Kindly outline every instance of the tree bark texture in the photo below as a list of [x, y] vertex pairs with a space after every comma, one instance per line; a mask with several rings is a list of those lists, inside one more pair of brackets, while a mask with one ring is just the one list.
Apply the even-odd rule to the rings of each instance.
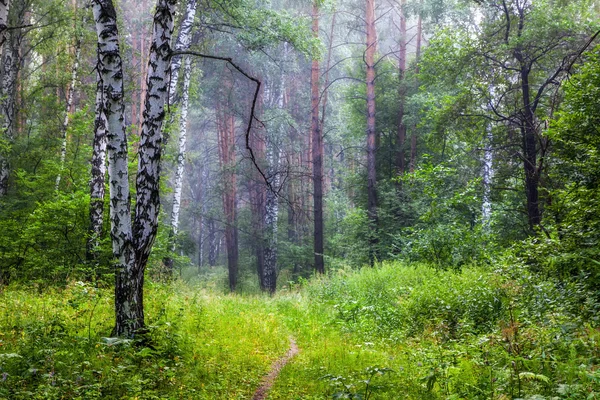
[[267, 161], [268, 163], [267, 176], [271, 177], [270, 184], [272, 190], [268, 190], [266, 194], [265, 211], [265, 220], [264, 224], [265, 230], [264, 261], [263, 279], [265, 288], [270, 294], [274, 294], [276, 290], [277, 278], [277, 260], [278, 254], [277, 249], [278, 219], [279, 201], [277, 193], [273, 192], [278, 189], [280, 183], [278, 169], [280, 156], [279, 149], [276, 149], [274, 143], [270, 141], [267, 145]]
[[98, 39], [98, 69], [102, 83], [103, 109], [106, 116], [107, 130], [108, 169], [111, 206], [111, 234], [116, 261], [115, 282], [115, 335], [131, 337], [144, 326], [143, 293], [144, 271], [152, 245], [156, 235], [159, 206], [159, 167], [161, 152], [161, 127], [164, 116], [164, 106], [167, 95], [167, 83], [170, 70], [170, 43], [172, 32], [175, 0], [158, 0], [154, 17], [154, 27], [147, 79], [147, 91], [139, 152], [138, 174], [136, 182], [137, 190], [136, 215], [132, 225], [129, 196], [127, 143], [124, 122], [123, 73], [115, 8], [111, 0], [94, 0], [92, 4]]
[[[184, 17], [181, 21], [177, 38], [174, 49], [176, 51], [188, 50], [191, 44], [192, 38], [191, 33], [197, 7], [197, 0], [188, 0]], [[169, 104], [175, 104], [176, 100], [176, 93], [179, 77], [179, 73], [182, 63], [182, 55], [176, 55], [172, 57], [171, 66], [171, 78], [169, 86]]]
[[87, 261], [93, 261], [97, 260], [97, 250], [102, 231], [104, 212], [105, 185], [106, 169], [107, 126], [106, 116], [103, 109], [103, 87], [102, 80], [98, 78], [96, 97], [96, 103], [93, 148], [91, 164], [92, 166], [90, 184], [90, 221], [89, 236], [86, 251]]
[[225, 238], [227, 250], [229, 285], [232, 292], [236, 290], [238, 269], [238, 243], [237, 220], [236, 197], [237, 194], [235, 169], [236, 165], [235, 152], [235, 117], [233, 114], [233, 106], [229, 100], [233, 86], [228, 70], [224, 70], [226, 75], [221, 101], [217, 107], [217, 119], [219, 142], [219, 156], [223, 178], [224, 187], [222, 196], [224, 213], [226, 221], [225, 232]]
[[[319, 124], [319, 63], [317, 59], [313, 59], [311, 66], [311, 128], [312, 142], [313, 164], [313, 207], [314, 229], [314, 268], [319, 274], [324, 274], [324, 262], [323, 255], [324, 251], [323, 224], [323, 153], [322, 136]], [[313, 1], [312, 16], [312, 33], [314, 38], [319, 38], [319, 11], [317, 1]]]
[[[171, 230], [170, 234], [171, 238], [170, 249], [171, 253], [175, 251], [175, 243], [174, 238], [178, 234], [179, 220], [183, 182], [183, 178], [185, 163], [188, 117], [189, 91], [191, 75], [191, 58], [186, 56], [184, 62], [184, 78], [180, 110], [181, 108], [179, 123], [179, 137], [177, 161], [177, 167], [175, 176], [172, 211], [171, 214]], [[168, 257], [165, 263], [168, 270], [172, 271], [173, 267], [173, 259]]]
[[0, 59], [2, 56], [3, 48], [6, 41], [6, 35], [8, 27], [9, 22], [8, 21], [10, 6], [10, 0], [0, 0]]
[[[367, 188], [367, 205], [368, 217], [371, 231], [375, 231], [378, 223], [377, 206], [376, 169], [376, 139], [375, 110], [375, 64], [376, 42], [375, 17], [375, 9], [374, 0], [366, 0], [366, 50], [365, 54], [366, 72], [367, 117], [367, 177], [368, 181]], [[370, 242], [370, 261], [373, 266], [375, 258], [375, 248], [377, 244], [377, 235], [371, 232]]]
[[[0, 62], [0, 119], [1, 139], [4, 143], [0, 152], [0, 197], [4, 196], [8, 192], [8, 188], [10, 172], [9, 160], [10, 146], [14, 140], [14, 132], [17, 91], [17, 80], [20, 64], [20, 52], [21, 42], [23, 35], [20, 29], [15, 29], [11, 30], [5, 29], [2, 35], [3, 44]], [[9, 9], [9, 3], [5, 1], [2, 13], [6, 15], [8, 26], [20, 26], [24, 24], [27, 7], [25, 3]]]

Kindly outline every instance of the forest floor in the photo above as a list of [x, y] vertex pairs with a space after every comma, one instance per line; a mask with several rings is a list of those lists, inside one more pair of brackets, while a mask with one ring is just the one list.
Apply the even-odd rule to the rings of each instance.
[[436, 270], [425, 266], [390, 263], [374, 269], [340, 270], [324, 278], [315, 278], [301, 285], [282, 288], [275, 297], [258, 294], [227, 294], [221, 288], [222, 278], [193, 283], [147, 284], [145, 298], [148, 335], [129, 340], [108, 337], [112, 328], [112, 291], [76, 281], [64, 289], [9, 286], [0, 293], [0, 399], [253, 399], [404, 399], [600, 399], [600, 334], [598, 313], [590, 312], [589, 292], [541, 280], [521, 269], [467, 268], [460, 272]]

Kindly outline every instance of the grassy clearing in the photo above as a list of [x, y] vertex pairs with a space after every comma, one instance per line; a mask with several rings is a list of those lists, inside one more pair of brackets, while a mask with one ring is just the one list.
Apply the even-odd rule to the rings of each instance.
[[260, 295], [226, 295], [210, 285], [176, 283], [169, 285], [149, 284], [146, 292], [148, 333], [130, 342], [108, 338], [113, 321], [111, 295], [76, 282], [66, 289], [43, 292], [6, 288], [0, 296], [0, 398], [21, 399], [101, 398], [106, 399], [249, 399], [274, 360], [286, 353], [290, 335], [295, 337], [301, 351], [282, 371], [269, 395], [270, 399], [323, 399], [327, 398], [416, 399], [562, 399], [599, 398], [600, 387], [598, 319], [591, 296], [580, 288], [541, 282], [520, 269], [493, 271], [476, 268], [466, 269], [461, 273], [395, 263], [357, 272], [341, 270], [329, 278], [316, 279], [300, 287], [288, 288], [273, 298]]

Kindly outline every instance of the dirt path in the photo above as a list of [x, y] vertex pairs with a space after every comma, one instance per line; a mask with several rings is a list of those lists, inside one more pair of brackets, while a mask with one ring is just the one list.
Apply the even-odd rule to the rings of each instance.
[[288, 362], [291, 358], [298, 354], [299, 349], [294, 339], [290, 337], [290, 347], [287, 353], [273, 364], [269, 374], [264, 377], [259, 387], [252, 398], [252, 400], [264, 400], [281, 370]]

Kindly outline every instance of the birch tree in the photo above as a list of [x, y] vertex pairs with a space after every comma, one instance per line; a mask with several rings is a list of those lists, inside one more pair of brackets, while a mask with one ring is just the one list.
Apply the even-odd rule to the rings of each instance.
[[158, 0], [154, 16], [152, 41], [146, 81], [147, 88], [139, 150], [138, 171], [136, 181], [136, 207], [135, 220], [131, 219], [128, 173], [128, 156], [124, 120], [123, 72], [116, 12], [112, 0], [93, 0], [92, 4], [98, 40], [98, 68], [102, 85], [102, 106], [107, 123], [108, 176], [109, 174], [111, 235], [115, 260], [115, 309], [116, 319], [113, 335], [130, 337], [144, 326], [143, 292], [144, 272], [153, 243], [156, 236], [158, 215], [160, 205], [159, 196], [160, 165], [162, 136], [161, 129], [165, 114], [164, 107], [168, 93], [168, 80], [171, 68], [171, 40], [176, 0]]

